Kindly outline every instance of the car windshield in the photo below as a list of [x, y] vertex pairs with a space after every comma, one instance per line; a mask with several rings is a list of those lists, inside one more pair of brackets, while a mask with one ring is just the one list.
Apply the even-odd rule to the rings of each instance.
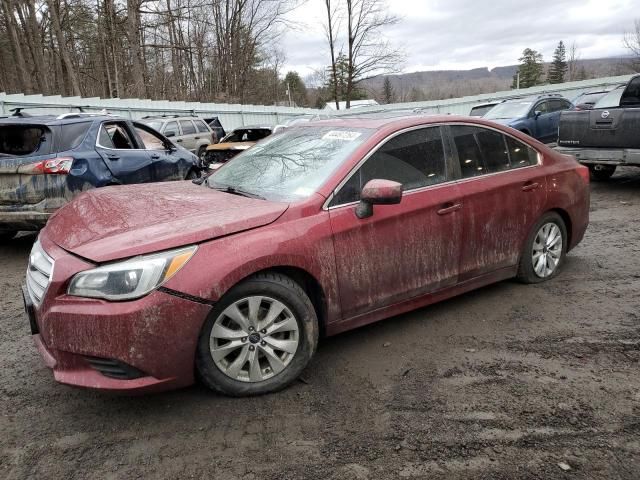
[[611, 91], [594, 104], [594, 109], [604, 108], [619, 107], [621, 97], [625, 87], [621, 86]]
[[532, 105], [532, 101], [524, 101], [520, 102], [506, 102], [497, 105], [486, 114], [485, 114], [483, 118], [488, 119], [507, 119], [523, 117], [527, 115]]
[[237, 156], [209, 177], [206, 182], [209, 187], [222, 190], [237, 191], [275, 201], [295, 201], [311, 196], [347, 158], [359, 146], [374, 132], [370, 129], [330, 127], [298, 127], [268, 138], [261, 143]]

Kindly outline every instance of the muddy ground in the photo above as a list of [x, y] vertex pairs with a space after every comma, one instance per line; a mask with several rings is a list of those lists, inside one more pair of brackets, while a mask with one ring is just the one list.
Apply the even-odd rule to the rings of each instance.
[[136, 398], [115, 397], [58, 385], [43, 365], [31, 341], [19, 291], [33, 237], [26, 236], [1, 246], [0, 261], [0, 478], [87, 478], [346, 479], [418, 478], [423, 479], [640, 479], [640, 170], [621, 170], [609, 183], [593, 184], [591, 224], [583, 243], [571, 253], [560, 277], [543, 285], [527, 286], [507, 281], [452, 300], [323, 341], [303, 380], [284, 392], [260, 398], [233, 399], [217, 396], [198, 386], [176, 392]]

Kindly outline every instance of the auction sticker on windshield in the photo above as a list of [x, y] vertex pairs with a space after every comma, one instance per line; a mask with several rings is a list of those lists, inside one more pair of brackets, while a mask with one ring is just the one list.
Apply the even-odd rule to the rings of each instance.
[[361, 132], [349, 131], [329, 131], [321, 138], [328, 140], [335, 140], [352, 141], [356, 139], [361, 136]]

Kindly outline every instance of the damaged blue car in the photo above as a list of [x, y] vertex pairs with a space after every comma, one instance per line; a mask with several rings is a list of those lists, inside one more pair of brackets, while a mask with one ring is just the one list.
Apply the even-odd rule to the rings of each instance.
[[197, 156], [177, 145], [147, 125], [110, 115], [81, 113], [70, 113], [57, 116], [31, 116], [18, 110], [13, 116], [0, 118], [0, 240], [11, 239], [19, 230], [36, 230], [42, 227], [52, 213], [83, 191], [93, 188], [114, 185], [192, 179], [200, 176], [200, 165]]

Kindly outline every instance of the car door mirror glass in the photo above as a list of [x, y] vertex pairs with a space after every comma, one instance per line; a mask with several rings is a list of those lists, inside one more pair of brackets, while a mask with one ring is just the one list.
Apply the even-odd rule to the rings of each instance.
[[366, 183], [362, 190], [360, 197], [360, 202], [356, 209], [356, 214], [358, 218], [367, 218], [373, 214], [373, 205], [385, 205], [400, 204], [402, 197], [402, 184], [390, 180], [374, 179]]

